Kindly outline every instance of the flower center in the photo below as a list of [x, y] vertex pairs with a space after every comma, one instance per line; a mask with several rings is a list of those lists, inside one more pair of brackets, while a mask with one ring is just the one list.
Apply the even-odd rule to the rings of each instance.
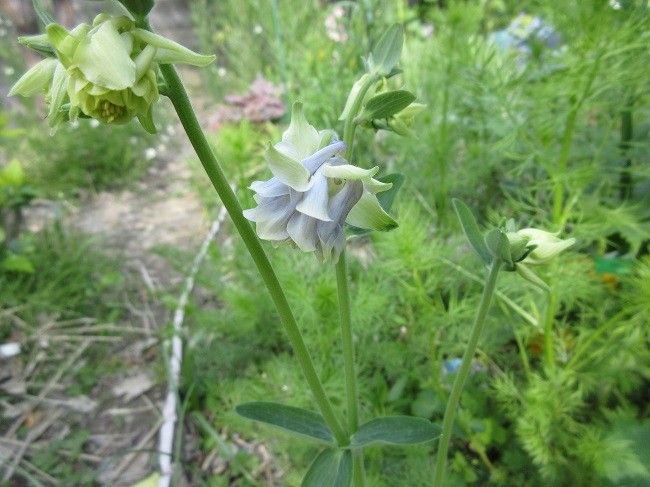
[[106, 119], [108, 123], [110, 123], [123, 116], [127, 109], [123, 106], [116, 105], [107, 100], [103, 100], [100, 104], [100, 112], [102, 117]]

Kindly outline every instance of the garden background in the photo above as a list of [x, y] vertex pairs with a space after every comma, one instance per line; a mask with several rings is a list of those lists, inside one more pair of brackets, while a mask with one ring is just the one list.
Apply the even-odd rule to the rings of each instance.
[[[262, 151], [286, 128], [290, 103], [302, 99], [308, 119], [319, 128], [335, 127], [350, 88], [362, 70], [362, 59], [386, 28], [397, 21], [406, 29], [401, 78], [428, 108], [417, 117], [411, 138], [366, 130], [360, 139], [360, 164], [406, 175], [393, 209], [400, 226], [392, 232], [354, 238], [349, 245], [354, 333], [360, 376], [361, 418], [387, 414], [417, 415], [439, 422], [478, 301], [485, 272], [465, 241], [450, 204], [452, 196], [465, 200], [486, 225], [512, 218], [520, 225], [560, 230], [578, 243], [542, 272], [553, 291], [550, 296], [504, 272], [456, 421], [449, 462], [449, 485], [502, 485], [641, 486], [650, 483], [649, 360], [650, 278], [650, 138], [650, 7], [646, 1], [456, 0], [439, 1], [157, 0], [151, 23], [164, 34], [196, 50], [217, 55], [217, 61], [206, 70], [182, 69], [182, 76], [222, 165], [246, 207], [254, 206], [249, 182], [267, 175]], [[0, 4], [0, 448], [0, 485], [156, 485], [158, 438], [168, 386], [169, 339], [178, 332], [184, 348], [180, 385], [172, 390], [179, 408], [172, 455], [178, 486], [297, 486], [317, 448], [236, 416], [235, 404], [263, 399], [312, 408], [311, 399], [269, 299], [166, 101], [157, 106], [158, 135], [147, 135], [139, 125], [105, 126], [83, 119], [50, 135], [41, 100], [6, 98], [7, 90], [37, 57], [16, 44], [16, 35], [36, 33], [39, 27], [29, 1], [5, 0]], [[334, 406], [343, 409], [343, 383], [334, 270], [312, 256], [267, 246]], [[436, 444], [369, 450], [366, 458], [369, 486], [422, 486], [430, 484]], [[96, 1], [49, 1], [58, 21], [69, 27], [93, 17], [104, 4]]]

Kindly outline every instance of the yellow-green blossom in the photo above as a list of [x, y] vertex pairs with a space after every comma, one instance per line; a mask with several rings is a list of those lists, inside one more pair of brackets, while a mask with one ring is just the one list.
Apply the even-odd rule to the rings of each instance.
[[49, 57], [39, 63], [22, 76], [11, 90], [10, 95], [30, 96], [39, 92], [46, 92], [46, 100], [49, 105], [49, 123], [52, 128], [65, 119], [74, 120], [81, 114], [94, 118], [104, 123], [126, 123], [136, 116], [145, 129], [151, 132], [155, 131], [152, 116], [152, 107], [159, 97], [158, 86], [158, 64], [184, 63], [199, 66], [206, 66], [214, 60], [214, 56], [200, 55], [166, 38], [137, 27], [133, 19], [125, 16], [114, 16], [99, 14], [91, 25], [83, 23], [69, 31], [59, 24], [52, 23], [47, 26], [45, 34], [23, 39], [23, 43], [44, 53], [50, 48], [57, 58]]

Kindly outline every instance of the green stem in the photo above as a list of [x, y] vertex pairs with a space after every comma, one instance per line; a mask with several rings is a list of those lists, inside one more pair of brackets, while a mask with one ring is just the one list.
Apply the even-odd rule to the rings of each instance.
[[201, 128], [184, 87], [174, 67], [170, 65], [161, 65], [160, 69], [168, 85], [170, 99], [191, 143], [205, 170], [252, 258], [271, 296], [300, 365], [320, 411], [339, 444], [343, 446], [349, 444], [349, 438], [339, 421], [329, 401], [318, 377], [313, 363], [282, 288], [263, 248], [252, 227], [243, 215], [241, 207], [234, 192], [230, 187]]
[[[339, 306], [340, 321], [346, 386], [348, 431], [350, 435], [357, 431], [358, 425], [358, 394], [356, 382], [356, 375], [352, 334], [350, 297], [347, 276], [347, 268], [345, 251], [343, 250], [336, 265], [336, 272]], [[354, 136], [357, 124], [355, 119], [360, 110], [365, 96], [370, 87], [377, 81], [376, 75], [369, 75], [362, 85], [353, 102], [349, 113], [344, 124], [343, 140], [346, 145], [346, 158], [351, 162], [353, 153]], [[363, 456], [363, 451], [359, 449], [353, 453], [353, 479], [355, 487], [363, 487], [365, 483], [365, 472]]]
[[346, 152], [346, 156], [349, 161], [352, 161], [353, 150], [352, 152], [355, 131], [357, 125], [355, 119], [359, 112], [365, 96], [368, 90], [373, 84], [377, 82], [377, 75], [369, 74], [365, 81], [362, 85], [352, 105], [344, 124], [343, 140], [346, 144], [347, 147]]
[[[346, 390], [348, 430], [351, 436], [358, 428], [358, 391], [356, 381], [356, 373], [351, 318], [351, 310], [349, 288], [347, 278], [347, 268], [345, 251], [343, 250], [336, 265], [336, 274], [338, 294], [341, 333], [344, 363]], [[365, 473], [362, 450], [356, 450], [353, 455], [353, 477], [355, 486], [360, 487], [365, 486]]]
[[434, 487], [441, 487], [443, 483], [448, 449], [455, 416], [465, 382], [469, 374], [472, 362], [484, 325], [486, 316], [490, 306], [495, 289], [497, 277], [501, 266], [501, 261], [496, 260], [492, 263], [487, 279], [468, 343], [463, 356], [461, 365], [455, 378], [445, 411], [439, 443], [434, 476]]
[[591, 88], [598, 71], [602, 54], [600, 54], [593, 63], [580, 96], [567, 115], [558, 160], [556, 173], [553, 176], [554, 184], [553, 207], [553, 222], [557, 225], [563, 224], [565, 208], [564, 207], [564, 190], [566, 181], [569, 157], [577, 120], [577, 116], [581, 108], [591, 91]]
[[548, 297], [544, 326], [544, 362], [548, 372], [552, 371], [555, 367], [555, 352], [553, 336], [553, 328], [554, 320], [557, 304], [557, 296], [554, 288], [552, 288]]
[[351, 310], [349, 288], [347, 278], [346, 252], [342, 252], [336, 265], [336, 275], [338, 292], [340, 323], [343, 353], [347, 400], [347, 410], [348, 430], [351, 434], [357, 431], [358, 425], [358, 394], [356, 382], [356, 376], [352, 330], [351, 321]]

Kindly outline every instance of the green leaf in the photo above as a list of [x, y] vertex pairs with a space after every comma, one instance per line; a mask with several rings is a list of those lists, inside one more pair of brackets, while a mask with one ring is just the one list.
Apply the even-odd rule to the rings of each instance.
[[402, 50], [404, 34], [402, 25], [394, 24], [383, 34], [372, 52], [370, 60], [371, 69], [376, 72], [382, 75], [389, 75], [398, 62], [400, 58]]
[[351, 484], [352, 476], [352, 459], [350, 450], [343, 450], [325, 449], [317, 456], [311, 465], [301, 484], [301, 487], [347, 487]]
[[352, 435], [350, 447], [357, 448], [368, 446], [374, 444], [381, 444], [404, 445], [422, 443], [432, 441], [439, 437], [441, 428], [437, 425], [424, 418], [407, 416], [389, 416], [376, 418], [363, 425]]
[[29, 274], [31, 274], [35, 272], [33, 265], [29, 259], [24, 256], [11, 253], [0, 262], [0, 267], [7, 271]]
[[275, 426], [290, 432], [330, 444], [335, 444], [335, 440], [331, 431], [320, 414], [300, 408], [269, 402], [251, 402], [240, 405], [236, 407], [236, 412], [242, 416], [250, 419]]
[[493, 261], [492, 256], [484, 241], [483, 236], [480, 231], [475, 218], [471, 210], [465, 203], [458, 199], [453, 199], [452, 202], [455, 210], [464, 232], [468, 240], [476, 252], [486, 265], [488, 265]]
[[[504, 232], [497, 228], [494, 228], [487, 233], [485, 237], [485, 243], [490, 252], [494, 257], [499, 259], [507, 265], [513, 266], [509, 240]], [[515, 270], [512, 268], [508, 270]]]
[[406, 90], [395, 90], [378, 94], [369, 99], [365, 105], [361, 117], [366, 120], [384, 119], [395, 115], [410, 105], [417, 98], [414, 94]]

